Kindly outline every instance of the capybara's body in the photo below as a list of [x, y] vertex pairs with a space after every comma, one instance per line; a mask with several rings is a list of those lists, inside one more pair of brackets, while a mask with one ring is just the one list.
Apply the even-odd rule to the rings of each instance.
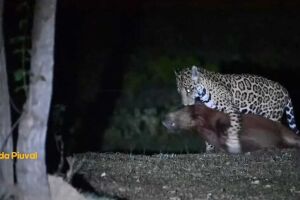
[[[169, 130], [189, 130], [194, 131], [205, 140], [209, 143], [213, 145], [218, 149], [228, 152], [226, 145], [227, 136], [225, 135], [226, 131], [230, 126], [230, 119], [228, 115], [224, 113], [207, 107], [203, 104], [196, 104], [191, 106], [187, 106], [174, 112], [169, 113], [163, 123]], [[247, 152], [267, 148], [278, 147], [276, 148], [300, 147], [300, 137], [280, 123], [265, 118], [257, 115], [247, 114], [242, 116], [241, 120], [242, 128], [239, 134], [239, 138], [242, 152]]]

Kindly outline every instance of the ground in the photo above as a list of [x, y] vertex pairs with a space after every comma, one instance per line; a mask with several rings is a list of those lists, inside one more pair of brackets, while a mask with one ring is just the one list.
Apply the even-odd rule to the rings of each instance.
[[97, 193], [115, 197], [119, 199], [142, 200], [158, 200], [167, 199], [171, 200], [200, 199], [276, 199], [300, 199], [300, 169], [298, 165], [300, 153], [295, 150], [265, 150], [256, 152], [238, 155], [228, 155], [223, 153], [197, 154], [186, 154], [176, 155], [172, 154], [142, 155], [135, 155], [116, 153], [89, 153], [76, 155], [76, 161], [74, 166], [81, 164], [81, 168], [78, 172], [94, 189]]

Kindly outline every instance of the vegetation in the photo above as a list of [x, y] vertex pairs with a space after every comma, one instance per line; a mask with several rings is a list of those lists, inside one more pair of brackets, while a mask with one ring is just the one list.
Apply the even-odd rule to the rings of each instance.
[[[173, 110], [181, 105], [180, 97], [177, 93], [174, 71], [175, 70], [201, 63], [197, 56], [179, 57], [172, 58], [169, 56], [159, 56], [155, 59], [148, 51], [148, 55], [145, 51], [142, 55], [135, 55], [131, 56], [131, 69], [125, 74], [124, 79], [123, 91], [121, 97], [118, 101], [108, 127], [104, 134], [103, 151], [109, 151], [118, 150], [130, 152], [179, 152], [184, 153], [195, 152], [199, 152], [203, 151], [203, 143], [201, 139], [191, 134], [169, 134], [162, 125], [161, 121], [167, 112]], [[217, 70], [215, 65], [208, 65], [211, 70]]]

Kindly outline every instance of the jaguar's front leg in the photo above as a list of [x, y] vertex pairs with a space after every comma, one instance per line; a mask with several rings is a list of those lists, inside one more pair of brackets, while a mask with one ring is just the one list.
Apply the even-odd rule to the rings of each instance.
[[235, 110], [234, 109], [231, 109], [224, 111], [229, 115], [230, 119], [230, 126], [225, 133], [227, 137], [226, 142], [227, 149], [229, 153], [240, 153], [241, 151], [241, 149], [239, 137], [239, 133], [241, 129], [241, 114]]

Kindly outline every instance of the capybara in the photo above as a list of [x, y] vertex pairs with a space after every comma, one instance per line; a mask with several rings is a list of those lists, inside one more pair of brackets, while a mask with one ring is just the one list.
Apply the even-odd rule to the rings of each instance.
[[[230, 126], [230, 119], [228, 115], [222, 112], [209, 108], [203, 104], [198, 104], [184, 107], [176, 111], [169, 113], [162, 122], [165, 127], [171, 131], [182, 130], [188, 130], [196, 132], [200, 136], [209, 143], [213, 145], [219, 150], [228, 152], [226, 144], [227, 139], [226, 131]], [[276, 122], [257, 115], [249, 114], [243, 114], [241, 120], [242, 127], [239, 133], [239, 138], [241, 146], [241, 152], [255, 151], [260, 149], [276, 147], [279, 148], [300, 147], [300, 137], [279, 122]]]

